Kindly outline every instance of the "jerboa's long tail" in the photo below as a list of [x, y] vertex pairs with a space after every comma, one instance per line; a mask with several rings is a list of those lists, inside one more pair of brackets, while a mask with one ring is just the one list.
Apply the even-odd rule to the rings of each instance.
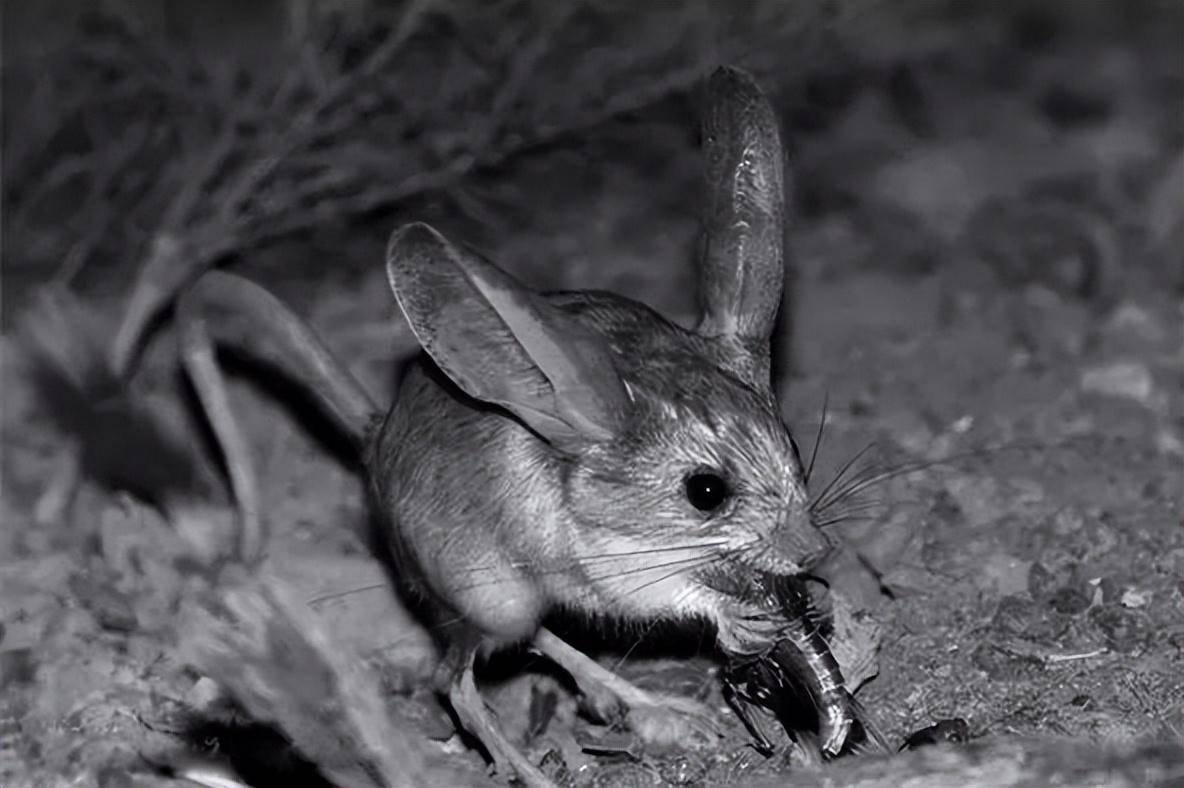
[[[106, 344], [110, 335], [99, 317], [63, 291], [46, 295], [26, 317], [22, 330], [26, 344], [31, 350], [33, 380], [49, 414], [62, 430], [78, 439], [85, 474], [108, 486], [129, 491], [166, 507], [171, 500], [219, 498], [220, 486], [200, 445], [110, 369]], [[263, 541], [257, 486], [244, 438], [228, 405], [223, 378], [214, 358], [217, 346], [225, 346], [271, 367], [305, 393], [355, 446], [361, 446], [378, 410], [374, 401], [358, 381], [332, 355], [308, 325], [267, 290], [241, 276], [218, 271], [207, 273], [184, 294], [176, 306], [181, 358], [223, 454], [240, 518], [239, 556], [247, 559], [258, 555]]]

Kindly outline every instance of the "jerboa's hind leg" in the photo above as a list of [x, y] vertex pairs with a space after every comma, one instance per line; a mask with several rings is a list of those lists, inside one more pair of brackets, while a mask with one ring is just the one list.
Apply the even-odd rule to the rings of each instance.
[[470, 635], [453, 639], [437, 672], [437, 685], [447, 696], [464, 730], [476, 738], [488, 752], [500, 777], [504, 778], [515, 777], [529, 788], [554, 788], [554, 784], [525, 754], [506, 737], [494, 714], [486, 705], [475, 682], [474, 663], [483, 645], [480, 636]]
[[549, 658], [571, 675], [586, 703], [596, 715], [606, 722], [622, 722], [645, 742], [660, 745], [675, 745], [692, 749], [712, 747], [718, 745], [720, 730], [716, 715], [704, 705], [688, 697], [655, 693], [642, 689], [604, 667], [545, 628], [540, 628], [532, 643], [532, 648]]
[[359, 447], [376, 407], [368, 394], [350, 373], [340, 365], [308, 325], [263, 287], [234, 274], [217, 271], [206, 274], [185, 293], [178, 303], [180, 357], [225, 459], [240, 519], [240, 529], [236, 552], [238, 559], [254, 562], [263, 551], [264, 535], [257, 481], [245, 439], [229, 404], [224, 377], [216, 361], [215, 345], [227, 346], [275, 368], [301, 386], [348, 437]]

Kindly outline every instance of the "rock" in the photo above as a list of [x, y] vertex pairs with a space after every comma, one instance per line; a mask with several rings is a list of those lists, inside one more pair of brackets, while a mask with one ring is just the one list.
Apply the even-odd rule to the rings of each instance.
[[1121, 605], [1106, 604], [1091, 609], [1089, 616], [1091, 622], [1100, 632], [1105, 639], [1107, 646], [1114, 651], [1121, 653], [1131, 653], [1142, 650], [1153, 635], [1152, 627], [1145, 614], [1134, 611]]
[[1150, 600], [1150, 594], [1144, 591], [1128, 588], [1122, 594], [1119, 601], [1123, 607], [1134, 609], [1141, 608], [1147, 605]]
[[204, 712], [225, 698], [225, 694], [221, 686], [211, 678], [202, 675], [193, 684], [186, 696], [186, 700], [193, 709]]
[[1106, 334], [1118, 334], [1129, 335], [1133, 338], [1137, 338], [1147, 343], [1160, 343], [1164, 337], [1164, 329], [1150, 311], [1140, 304], [1130, 301], [1124, 301], [1116, 306], [1110, 314], [1106, 322], [1105, 328]]
[[1184, 441], [1170, 429], [1165, 428], [1158, 431], [1155, 437], [1155, 442], [1157, 450], [1163, 454], [1174, 455], [1178, 457], [1184, 456]]
[[1082, 391], [1109, 396], [1130, 399], [1145, 405], [1150, 403], [1154, 389], [1154, 382], [1150, 371], [1145, 364], [1133, 361], [1119, 361], [1089, 368], [1082, 373], [1080, 384]]

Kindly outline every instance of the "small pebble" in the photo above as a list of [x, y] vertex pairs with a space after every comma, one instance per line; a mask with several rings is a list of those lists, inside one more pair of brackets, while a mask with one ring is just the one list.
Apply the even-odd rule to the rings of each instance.
[[1135, 614], [1120, 605], [1105, 605], [1091, 609], [1090, 614], [1091, 620], [1105, 638], [1107, 646], [1114, 651], [1127, 654], [1137, 651], [1143, 647], [1152, 633], [1148, 622], [1142, 614]]
[[1164, 429], [1157, 432], [1155, 439], [1156, 447], [1159, 452], [1163, 454], [1175, 455], [1176, 457], [1184, 456], [1184, 442], [1169, 429]]
[[971, 415], [964, 415], [958, 419], [950, 426], [950, 430], [957, 434], [965, 434], [974, 426], [974, 417]]
[[1135, 609], [1143, 607], [1149, 602], [1149, 593], [1142, 591], [1138, 591], [1134, 589], [1126, 589], [1123, 593], [1120, 599], [1120, 604], [1125, 607]]
[[1113, 310], [1106, 323], [1106, 330], [1111, 333], [1129, 333], [1147, 341], [1156, 342], [1163, 338], [1163, 330], [1157, 321], [1148, 310], [1138, 304], [1128, 301], [1120, 304]]
[[1130, 399], [1145, 404], [1150, 400], [1154, 384], [1151, 373], [1145, 364], [1125, 361], [1092, 367], [1082, 374], [1080, 386], [1084, 391], [1099, 394]]
[[223, 698], [224, 694], [220, 686], [211, 678], [203, 676], [196, 680], [187, 694], [186, 700], [196, 710], [203, 711], [209, 708]]

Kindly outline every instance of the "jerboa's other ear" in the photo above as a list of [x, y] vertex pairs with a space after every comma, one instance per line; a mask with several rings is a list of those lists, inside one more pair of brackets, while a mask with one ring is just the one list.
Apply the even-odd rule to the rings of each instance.
[[718, 69], [709, 79], [702, 126], [706, 171], [705, 235], [699, 285], [703, 312], [697, 331], [702, 335], [740, 341], [739, 345], [755, 352], [767, 378], [768, 339], [772, 331], [783, 289], [784, 201], [783, 151], [773, 110], [751, 76], [739, 69], [726, 67]]
[[580, 326], [494, 264], [453, 244], [425, 223], [413, 223], [396, 230], [388, 243], [386, 265], [389, 284], [417, 339], [439, 368], [470, 397], [506, 408], [549, 442], [559, 445], [575, 442], [609, 440], [619, 433], [630, 402], [603, 340]]

